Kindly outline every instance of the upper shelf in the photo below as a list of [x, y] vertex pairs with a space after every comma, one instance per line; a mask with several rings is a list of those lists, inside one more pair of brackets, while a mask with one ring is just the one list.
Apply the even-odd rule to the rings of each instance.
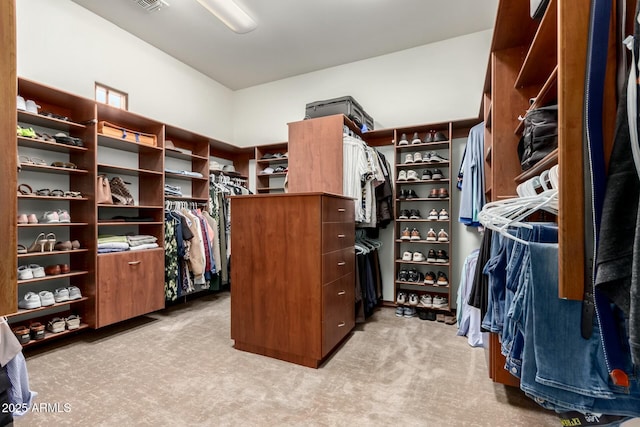
[[[534, 103], [531, 105], [530, 110], [542, 107], [550, 104], [557, 99], [558, 93], [557, 89], [557, 85], [558, 67], [556, 66], [536, 97]], [[514, 134], [519, 135], [523, 132], [524, 128], [524, 120], [521, 120], [516, 128]]]
[[102, 146], [116, 149], [126, 151], [138, 153], [139, 152], [163, 152], [162, 148], [128, 141], [113, 137], [102, 134], [98, 134], [99, 140], [99, 145]]
[[86, 129], [85, 125], [66, 120], [62, 120], [34, 113], [19, 110], [17, 113], [17, 118], [18, 122], [22, 122], [53, 129], [65, 131], [69, 132], [72, 129]]

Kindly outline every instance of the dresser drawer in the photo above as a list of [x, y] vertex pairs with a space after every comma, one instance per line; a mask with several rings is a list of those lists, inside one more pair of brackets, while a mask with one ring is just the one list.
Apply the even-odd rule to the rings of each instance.
[[347, 274], [354, 272], [355, 260], [355, 249], [352, 245], [351, 247], [323, 254], [322, 257], [322, 269], [323, 273], [322, 280], [322, 284], [328, 284]]
[[322, 223], [322, 254], [346, 248], [352, 247], [355, 242], [355, 229], [353, 221], [346, 223]]
[[349, 274], [323, 287], [323, 299], [322, 303], [323, 307], [322, 336], [322, 353], [323, 357], [351, 331], [355, 324], [355, 291], [354, 274]]
[[355, 218], [355, 206], [353, 200], [330, 197], [322, 197], [322, 222], [352, 222]]

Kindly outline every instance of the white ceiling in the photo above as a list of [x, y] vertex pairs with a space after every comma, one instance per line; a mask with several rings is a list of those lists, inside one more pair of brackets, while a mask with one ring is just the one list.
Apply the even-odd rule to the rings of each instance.
[[237, 0], [235, 1], [257, 21], [258, 29], [243, 35], [234, 33], [194, 0], [167, 0], [170, 6], [155, 12], [147, 12], [131, 0], [72, 0], [224, 85], [234, 90], [389, 53], [491, 28], [494, 23], [498, 0]]

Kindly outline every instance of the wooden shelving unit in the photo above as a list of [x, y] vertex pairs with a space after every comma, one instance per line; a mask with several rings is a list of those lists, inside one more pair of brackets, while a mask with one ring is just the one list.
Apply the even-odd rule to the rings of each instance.
[[[260, 146], [255, 147], [256, 171], [256, 192], [260, 194], [275, 193], [279, 193], [284, 191], [284, 182], [287, 172], [281, 172], [263, 173], [266, 168], [274, 169], [278, 167], [287, 168], [289, 163], [288, 154], [288, 142], [282, 142], [282, 143]], [[279, 157], [270, 157], [275, 155]]]

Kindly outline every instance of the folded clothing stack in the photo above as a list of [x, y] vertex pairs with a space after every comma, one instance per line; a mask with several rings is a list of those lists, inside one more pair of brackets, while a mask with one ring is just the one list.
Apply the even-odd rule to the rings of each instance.
[[154, 236], [148, 235], [128, 235], [126, 237], [131, 250], [139, 250], [156, 248], [160, 246], [156, 243], [158, 239]]
[[177, 170], [166, 168], [165, 167], [165, 172], [169, 173], [182, 175], [186, 176], [202, 178], [203, 176], [201, 173], [197, 172], [190, 171], [184, 170]]
[[130, 249], [129, 243], [126, 236], [100, 235], [98, 238], [97, 253], [106, 253], [126, 251]]
[[181, 190], [181, 187], [167, 184], [165, 184], [164, 189], [164, 194], [167, 195], [183, 197], [183, 194]]

